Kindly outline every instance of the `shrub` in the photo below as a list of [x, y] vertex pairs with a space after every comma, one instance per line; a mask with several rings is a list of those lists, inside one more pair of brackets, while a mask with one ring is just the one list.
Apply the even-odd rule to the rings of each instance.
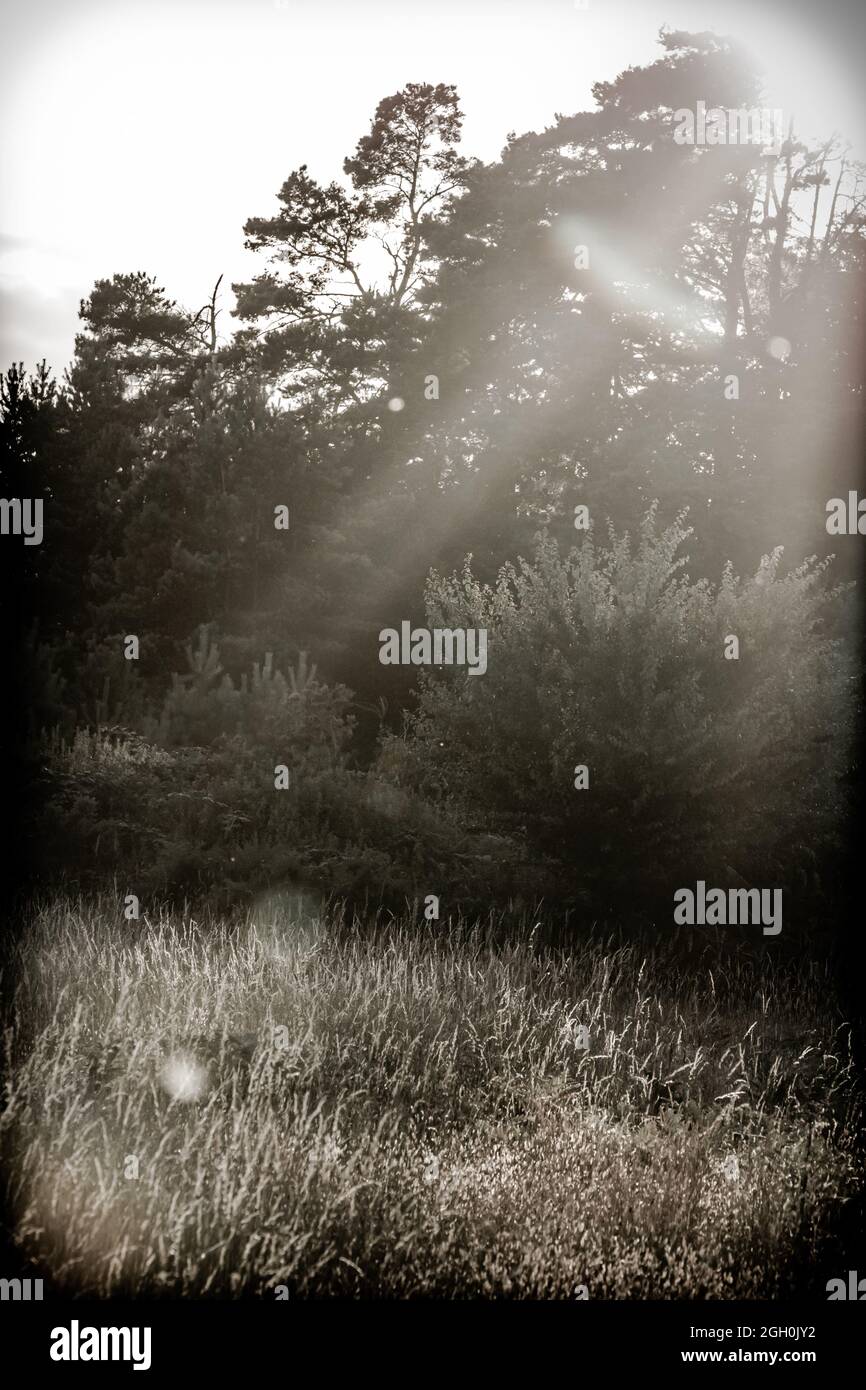
[[212, 642], [207, 627], [199, 629], [197, 646], [187, 646], [188, 672], [174, 675], [158, 720], [147, 723], [147, 732], [165, 747], [212, 746], [238, 737], [246, 747], [273, 753], [274, 762], [284, 762], [296, 770], [336, 766], [354, 727], [354, 717], [347, 712], [352, 693], [343, 685], [328, 686], [317, 680], [315, 665], [309, 666], [304, 652], [287, 677], [274, 667], [272, 653], [267, 653], [263, 663], [255, 663], [250, 676], [243, 675], [239, 688], [221, 668], [218, 646]]
[[222, 906], [275, 885], [293, 885], [330, 895], [399, 903], [421, 891], [440, 891], [460, 873], [462, 841], [427, 808], [367, 774], [350, 771], [339, 759], [326, 764], [322, 741], [287, 759], [292, 777], [287, 790], [274, 790], [274, 751], [255, 746], [239, 734], [219, 739], [212, 747], [161, 748], [129, 730], [114, 727], [97, 731], [79, 730], [70, 741], [57, 731], [42, 736], [36, 750], [39, 767], [36, 824], [28, 827], [37, 843], [43, 880], [72, 882], [91, 887], [114, 883], [146, 901], [159, 897], [203, 899]]
[[[689, 534], [682, 515], [661, 532], [652, 506], [636, 540], [610, 532], [608, 545], [598, 545], [591, 532], [563, 559], [554, 540], [540, 535], [534, 560], [504, 566], [494, 587], [477, 582], [467, 560], [462, 576], [431, 576], [427, 594], [428, 621], [434, 626], [487, 628], [489, 667], [482, 678], [451, 667], [422, 673], [419, 709], [411, 728], [419, 758], [474, 818], [521, 825], [534, 846], [571, 866], [573, 883], [597, 889], [604, 903], [617, 896], [640, 902], [696, 879], [735, 875], [768, 886], [795, 862], [804, 872], [816, 853], [832, 844], [841, 821], [845, 771], [850, 751], [854, 681], [844, 652], [829, 623], [841, 613], [842, 595], [822, 582], [826, 565], [809, 561], [781, 576], [779, 550], [764, 558], [755, 577], [743, 581], [727, 566], [718, 585], [689, 581], [680, 549]], [[589, 769], [589, 789], [575, 790], [574, 769], [582, 763]], [[725, 638], [739, 637], [739, 660], [725, 660]]]
[[[271, 655], [237, 686], [221, 670], [218, 651], [203, 628], [196, 650], [188, 649], [190, 672], [175, 677], [159, 718], [142, 719], [147, 737], [120, 726], [76, 730], [71, 738], [59, 729], [40, 735], [35, 749], [39, 767], [35, 835], [40, 844], [43, 872], [50, 881], [62, 877], [93, 884], [119, 876], [135, 893], [197, 894], [210, 891], [223, 901], [293, 875], [317, 874], [319, 860], [347, 839], [343, 808], [354, 779], [345, 767], [344, 747], [351, 733], [350, 690], [321, 684], [303, 656], [287, 678], [273, 667]], [[275, 768], [280, 763], [289, 768], [290, 787], [276, 791]]]

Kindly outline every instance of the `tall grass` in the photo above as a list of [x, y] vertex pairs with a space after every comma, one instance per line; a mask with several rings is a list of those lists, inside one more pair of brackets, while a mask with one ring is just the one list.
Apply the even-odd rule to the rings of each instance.
[[844, 1220], [862, 1186], [862, 1165], [856, 1142], [860, 1112], [845, 1022], [834, 1003], [832, 977], [821, 964], [772, 964], [774, 956], [719, 951], [686, 967], [675, 949], [604, 940], [559, 945], [529, 920], [506, 940], [493, 924], [388, 920], [367, 928], [320, 916], [309, 902], [269, 900], [237, 920], [192, 920], [186, 913], [127, 923], [117, 899], [54, 900], [36, 908], [4, 960], [6, 1097], [0, 1127], [4, 1176], [20, 1254], [58, 1290], [92, 1295], [468, 1297], [771, 1298], [798, 1293], [824, 1297], [825, 1282], [850, 1267]]

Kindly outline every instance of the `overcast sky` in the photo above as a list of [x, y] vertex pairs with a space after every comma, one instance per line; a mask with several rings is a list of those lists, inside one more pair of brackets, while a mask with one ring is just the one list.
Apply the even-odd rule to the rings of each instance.
[[0, 0], [3, 42], [0, 60], [0, 370], [15, 358], [29, 365], [44, 356], [59, 371], [71, 356], [79, 302], [97, 278], [145, 269], [186, 306], [199, 308], [220, 272], [226, 285], [262, 270], [263, 261], [242, 249], [245, 219], [276, 211], [275, 194], [288, 172], [304, 162], [321, 182], [340, 176], [343, 158], [367, 129], [378, 101], [412, 81], [456, 83], [465, 113], [463, 152], [486, 159], [496, 158], [510, 130], [542, 129], [559, 113], [594, 108], [590, 85], [661, 56], [656, 40], [660, 25], [733, 34], [747, 42], [765, 66], [769, 105], [797, 118], [798, 130], [821, 135], [840, 128], [865, 152], [862, 74], [865, 4], [843, 0], [590, 0], [586, 10], [569, 0], [172, 0]]

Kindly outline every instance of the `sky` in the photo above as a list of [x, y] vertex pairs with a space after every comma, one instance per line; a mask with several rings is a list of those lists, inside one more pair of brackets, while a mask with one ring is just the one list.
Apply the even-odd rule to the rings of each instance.
[[[341, 177], [343, 159], [367, 130], [379, 100], [411, 82], [454, 83], [465, 113], [462, 152], [488, 160], [497, 157], [510, 131], [542, 130], [559, 114], [593, 109], [592, 84], [662, 56], [656, 39], [661, 26], [728, 33], [746, 42], [765, 70], [767, 104], [795, 117], [798, 131], [821, 136], [841, 129], [862, 158], [866, 152], [866, 113], [860, 68], [866, 35], [866, 5], [857, 0], [594, 0], [268, 0], [0, 0], [0, 121], [0, 371], [17, 359], [29, 366], [45, 357], [59, 374], [72, 354], [79, 304], [97, 278], [144, 269], [189, 309], [201, 307], [221, 273], [225, 286], [263, 271], [264, 261], [243, 248], [243, 224], [250, 216], [274, 214], [277, 191], [289, 172], [304, 162], [320, 182]], [[221, 297], [223, 333], [231, 331], [229, 290]]]

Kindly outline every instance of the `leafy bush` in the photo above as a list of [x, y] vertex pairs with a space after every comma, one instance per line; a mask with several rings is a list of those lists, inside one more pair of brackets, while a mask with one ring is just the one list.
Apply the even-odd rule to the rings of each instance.
[[112, 882], [145, 902], [157, 897], [207, 899], [222, 906], [274, 885], [292, 884], [328, 895], [403, 903], [405, 897], [458, 886], [465, 872], [460, 835], [420, 803], [368, 774], [350, 771], [339, 758], [326, 762], [325, 738], [287, 759], [291, 775], [288, 789], [274, 789], [274, 755], [240, 735], [222, 736], [212, 747], [162, 748], [129, 730], [113, 727], [97, 731], [79, 730], [70, 741], [59, 730], [43, 736], [36, 748], [39, 771], [35, 824], [29, 827], [37, 846], [44, 881], [99, 886]]
[[[320, 857], [353, 838], [343, 821], [354, 777], [345, 768], [344, 747], [351, 733], [350, 690], [321, 684], [303, 656], [287, 678], [274, 668], [271, 655], [237, 686], [221, 669], [218, 649], [203, 628], [195, 651], [188, 649], [189, 673], [175, 677], [159, 717], [141, 720], [146, 736], [121, 726], [78, 729], [71, 738], [61, 728], [41, 735], [36, 746], [39, 774], [35, 832], [45, 876], [98, 884], [118, 877], [136, 894], [211, 892], [222, 901], [289, 877], [317, 875]], [[275, 769], [282, 764], [289, 770], [289, 788], [275, 788]]]
[[[823, 583], [825, 566], [810, 560], [782, 576], [780, 549], [763, 559], [755, 577], [742, 581], [727, 567], [718, 586], [688, 580], [680, 550], [688, 535], [682, 515], [660, 532], [654, 507], [647, 513], [636, 540], [610, 532], [608, 545], [598, 545], [591, 532], [563, 559], [554, 540], [540, 536], [534, 561], [504, 566], [494, 587], [477, 582], [467, 560], [462, 576], [431, 576], [426, 597], [430, 625], [488, 629], [488, 669], [482, 677], [451, 667], [422, 673], [420, 707], [411, 729], [420, 763], [469, 814], [488, 823], [520, 825], [532, 844], [572, 866], [573, 883], [596, 888], [606, 904], [618, 896], [637, 903], [699, 878], [725, 882], [733, 876], [769, 886], [795, 863], [804, 873], [814, 852], [831, 844], [840, 824], [854, 705], [852, 670], [830, 623], [841, 615], [842, 595]], [[739, 660], [725, 660], [726, 637], [739, 638]], [[589, 789], [575, 789], [575, 767], [588, 767]]]
[[352, 694], [344, 685], [328, 686], [317, 680], [315, 665], [309, 666], [302, 652], [295, 669], [289, 669], [288, 678], [275, 669], [271, 652], [261, 664], [255, 662], [251, 676], [242, 676], [239, 688], [221, 668], [218, 646], [211, 641], [207, 627], [199, 629], [197, 647], [187, 646], [188, 672], [174, 675], [159, 718], [146, 724], [147, 732], [165, 747], [210, 746], [238, 737], [246, 747], [273, 753], [274, 762], [282, 762], [296, 770], [336, 766], [354, 727], [354, 717], [347, 713]]

